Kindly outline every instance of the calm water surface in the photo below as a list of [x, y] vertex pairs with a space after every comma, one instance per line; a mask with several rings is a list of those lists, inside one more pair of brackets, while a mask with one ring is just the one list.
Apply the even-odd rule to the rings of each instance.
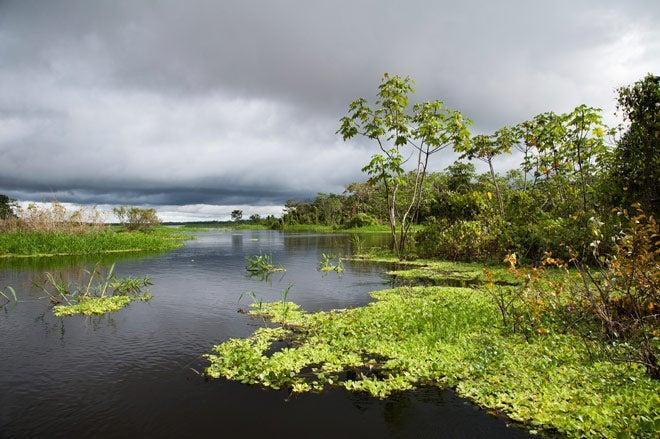
[[[309, 310], [354, 307], [369, 302], [368, 292], [382, 288], [390, 284], [381, 266], [347, 263], [344, 275], [318, 273], [316, 266], [321, 253], [349, 254], [351, 237], [338, 235], [288, 234], [271, 231], [222, 231], [200, 233], [182, 249], [162, 255], [116, 261], [118, 275], [152, 276], [154, 298], [148, 303], [134, 303], [119, 312], [101, 317], [54, 317], [46, 300], [34, 300], [41, 294], [31, 286], [47, 270], [76, 278], [85, 265], [96, 261], [64, 260], [0, 262], [0, 286], [13, 285], [23, 302], [0, 311], [0, 438], [8, 437], [240, 437], [365, 437], [511, 438], [528, 436], [524, 431], [508, 427], [502, 419], [494, 417], [459, 399], [450, 391], [423, 389], [380, 400], [339, 390], [292, 397], [287, 392], [267, 390], [221, 380], [208, 380], [198, 374], [206, 365], [202, 355], [224, 339], [249, 336], [260, 322], [236, 311], [240, 307], [246, 307], [251, 299], [238, 300], [242, 293], [251, 290], [266, 301], [279, 299], [279, 292], [293, 282], [289, 298]], [[287, 273], [273, 275], [268, 283], [246, 277], [244, 268], [245, 256], [269, 252], [276, 263], [286, 265]]]

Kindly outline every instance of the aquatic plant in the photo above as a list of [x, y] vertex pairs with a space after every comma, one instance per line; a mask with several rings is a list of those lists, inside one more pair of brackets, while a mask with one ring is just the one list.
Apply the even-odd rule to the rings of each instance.
[[56, 316], [67, 316], [75, 314], [92, 315], [99, 315], [119, 310], [133, 301], [148, 301], [153, 297], [145, 288], [153, 284], [148, 276], [141, 278], [129, 277], [119, 278], [114, 274], [115, 264], [111, 265], [107, 272], [103, 273], [98, 263], [90, 270], [83, 270], [84, 276], [80, 281], [76, 282], [65, 279], [61, 273], [57, 276], [50, 272], [45, 272], [45, 282], [35, 284], [47, 295], [53, 305], [53, 311]]
[[[660, 415], [660, 382], [648, 378], [642, 365], [618, 362], [590, 350], [577, 335], [554, 330], [526, 338], [523, 334], [503, 332], [499, 324], [500, 314], [495, 302], [479, 288], [431, 287], [403, 287], [372, 293], [376, 301], [364, 307], [308, 314], [291, 302], [263, 303], [252, 308], [251, 314], [266, 317], [282, 326], [260, 328], [248, 339], [232, 339], [217, 345], [207, 357], [210, 363], [205, 373], [211, 377], [222, 377], [278, 389], [286, 388], [296, 392], [320, 391], [330, 386], [337, 386], [383, 398], [395, 392], [425, 385], [455, 388], [458, 394], [524, 423], [533, 431], [553, 431], [571, 437], [656, 437]], [[287, 341], [287, 347], [271, 353], [274, 341]]]
[[338, 273], [342, 273], [344, 271], [342, 259], [338, 256], [330, 255], [323, 253], [319, 262], [318, 266], [318, 270], [322, 272], [327, 272], [334, 271]]
[[272, 260], [272, 256], [267, 254], [260, 254], [256, 255], [250, 256], [246, 258], [246, 270], [252, 275], [265, 275], [276, 272], [283, 272], [287, 270], [282, 266], [277, 266], [273, 264]]

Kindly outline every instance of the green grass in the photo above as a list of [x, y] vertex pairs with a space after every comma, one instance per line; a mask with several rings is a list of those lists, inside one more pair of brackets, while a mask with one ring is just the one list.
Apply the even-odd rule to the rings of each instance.
[[190, 235], [183, 233], [171, 228], [160, 227], [147, 232], [128, 232], [115, 229], [79, 234], [48, 232], [22, 232], [0, 233], [0, 258], [15, 257], [50, 256], [83, 255], [122, 252], [154, 252], [167, 251], [182, 246], [185, 239], [191, 239]]
[[[231, 339], [215, 347], [208, 357], [210, 363], [205, 374], [273, 388], [288, 388], [295, 392], [320, 391], [332, 385], [382, 398], [396, 392], [426, 385], [454, 388], [461, 395], [484, 407], [497, 411], [525, 424], [533, 431], [557, 432], [570, 437], [655, 437], [660, 427], [660, 382], [650, 379], [640, 365], [613, 362], [588, 350], [579, 337], [557, 331], [528, 338], [503, 331], [495, 304], [482, 289], [430, 286], [396, 288], [372, 293], [375, 301], [365, 307], [308, 314], [291, 302], [261, 303], [252, 307], [251, 313], [279, 323], [278, 327], [259, 328], [251, 338]], [[433, 261], [408, 262], [412, 270], [424, 269], [433, 276], [441, 272], [461, 273], [466, 276], [477, 276], [484, 266]], [[273, 342], [287, 340], [290, 346], [269, 355], [265, 354]]]

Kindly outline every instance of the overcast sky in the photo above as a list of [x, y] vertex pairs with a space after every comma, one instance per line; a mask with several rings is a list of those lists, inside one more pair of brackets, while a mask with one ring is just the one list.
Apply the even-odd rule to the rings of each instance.
[[[349, 102], [357, 96], [372, 98], [383, 72], [411, 75], [417, 82], [418, 99], [441, 99], [474, 120], [476, 131], [486, 131], [520, 121], [544, 110], [567, 111], [581, 102], [604, 108], [607, 121], [614, 122], [614, 88], [637, 80], [648, 72], [660, 73], [660, 1], [450, 1], [220, 1], [58, 1], [0, 0], [0, 191], [24, 201], [56, 199], [71, 203], [156, 205], [164, 219], [223, 219], [237, 205], [249, 213], [276, 213], [287, 198], [311, 196], [320, 191], [342, 192], [344, 184], [362, 178], [360, 171], [374, 147], [360, 140], [344, 144], [334, 131]], [[454, 159], [449, 153], [436, 159], [433, 166], [440, 170]]]

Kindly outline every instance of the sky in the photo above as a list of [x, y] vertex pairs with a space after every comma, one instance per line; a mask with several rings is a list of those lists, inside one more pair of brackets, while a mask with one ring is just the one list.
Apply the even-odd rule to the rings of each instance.
[[[639, 79], [648, 72], [660, 73], [660, 3], [656, 1], [387, 1], [240, 0], [232, 1], [118, 1], [0, 0], [0, 191], [24, 202], [57, 200], [68, 203], [101, 205], [104, 210], [121, 203], [156, 207], [162, 219], [170, 221], [224, 219], [237, 207], [247, 214], [278, 214], [287, 198], [308, 198], [319, 192], [342, 192], [347, 183], [365, 178], [360, 170], [376, 147], [361, 138], [345, 143], [335, 132], [349, 102], [358, 97], [373, 99], [383, 72], [412, 76], [416, 82], [416, 100], [439, 99], [474, 120], [474, 132], [487, 132], [546, 111], [566, 112], [581, 103], [602, 108], [607, 122], [615, 124], [615, 89]], [[432, 170], [441, 170], [457, 157], [447, 150], [435, 156]], [[517, 165], [510, 159], [499, 162], [500, 170]]]

